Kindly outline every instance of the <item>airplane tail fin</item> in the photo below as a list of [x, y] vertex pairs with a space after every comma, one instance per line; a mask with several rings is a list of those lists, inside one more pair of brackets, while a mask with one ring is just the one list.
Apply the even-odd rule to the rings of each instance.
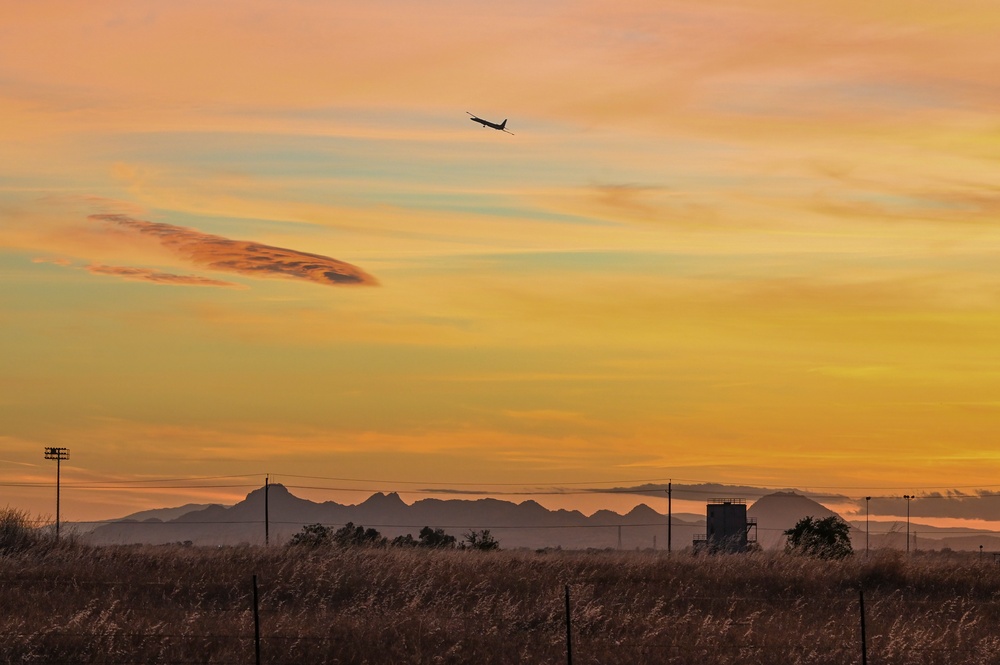
[[505, 129], [506, 123], [507, 123], [507, 119], [503, 119], [505, 120], [501, 123], [500, 127], [502, 130]]

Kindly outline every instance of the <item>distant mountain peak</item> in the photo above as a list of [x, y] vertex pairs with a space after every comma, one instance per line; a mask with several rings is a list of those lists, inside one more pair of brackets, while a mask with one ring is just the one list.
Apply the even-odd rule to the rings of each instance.
[[391, 492], [387, 494], [377, 492], [371, 496], [360, 505], [371, 507], [385, 508], [390, 507], [404, 507], [407, 505], [396, 492]]
[[820, 519], [839, 515], [811, 498], [795, 492], [782, 491], [762, 496], [747, 509], [748, 516], [756, 519], [759, 529], [758, 540], [765, 549], [783, 546], [785, 541], [783, 531], [792, 528], [801, 519], [807, 516]]

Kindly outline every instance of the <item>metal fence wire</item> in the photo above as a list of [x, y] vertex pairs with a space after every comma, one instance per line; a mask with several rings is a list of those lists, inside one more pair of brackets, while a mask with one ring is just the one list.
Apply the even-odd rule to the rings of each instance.
[[646, 590], [644, 606], [635, 606], [635, 596], [616, 598], [592, 582], [548, 585], [526, 599], [462, 582], [449, 591], [452, 607], [444, 613], [434, 592], [412, 594], [410, 607], [393, 606], [393, 599], [335, 597], [344, 590], [318, 579], [310, 590], [298, 580], [260, 578], [257, 595], [247, 574], [242, 588], [204, 580], [188, 587], [183, 581], [132, 582], [74, 576], [28, 577], [9, 575], [0, 580], [0, 590], [7, 599], [0, 617], [3, 634], [0, 661], [44, 663], [96, 662], [103, 663], [471, 662], [668, 663], [998, 663], [1000, 595], [986, 598], [957, 597], [941, 602], [912, 591], [835, 589], [818, 597], [789, 588], [770, 593], [667, 592], [660, 577], [632, 578], [628, 584]]

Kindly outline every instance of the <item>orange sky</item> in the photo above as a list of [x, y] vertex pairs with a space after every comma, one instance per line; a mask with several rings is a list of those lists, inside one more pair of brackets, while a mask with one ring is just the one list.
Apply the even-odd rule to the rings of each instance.
[[[430, 1], [426, 3], [31, 2], [6, 7], [0, 33], [0, 473], [6, 501], [44, 515], [54, 512], [51, 489], [52, 465], [41, 458], [44, 446], [70, 446], [66, 483], [274, 474], [379, 480], [378, 489], [504, 483], [534, 489], [584, 481], [602, 487], [668, 477], [768, 487], [833, 488], [850, 495], [994, 486], [1000, 466], [994, 439], [1000, 421], [998, 168], [1000, 7], [988, 2], [581, 2], [474, 4]], [[124, 492], [81, 489], [62, 508], [67, 519], [96, 519], [170, 503], [239, 500], [246, 487]], [[466, 111], [508, 124], [512, 137], [469, 122]]]

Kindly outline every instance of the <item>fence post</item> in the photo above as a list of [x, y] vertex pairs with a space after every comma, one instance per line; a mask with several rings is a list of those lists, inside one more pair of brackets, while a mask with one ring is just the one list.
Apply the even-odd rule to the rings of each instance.
[[261, 665], [260, 633], [259, 616], [259, 605], [257, 579], [256, 573], [253, 577], [253, 611], [254, 621], [255, 661], [256, 665]]
[[567, 665], [572, 665], [572, 653], [571, 630], [570, 592], [568, 583], [565, 587], [565, 606], [566, 628], [566, 639], [567, 661]]
[[867, 665], [867, 654], [866, 634], [865, 611], [863, 587], [859, 587], [860, 622], [861, 647], [862, 665]]

